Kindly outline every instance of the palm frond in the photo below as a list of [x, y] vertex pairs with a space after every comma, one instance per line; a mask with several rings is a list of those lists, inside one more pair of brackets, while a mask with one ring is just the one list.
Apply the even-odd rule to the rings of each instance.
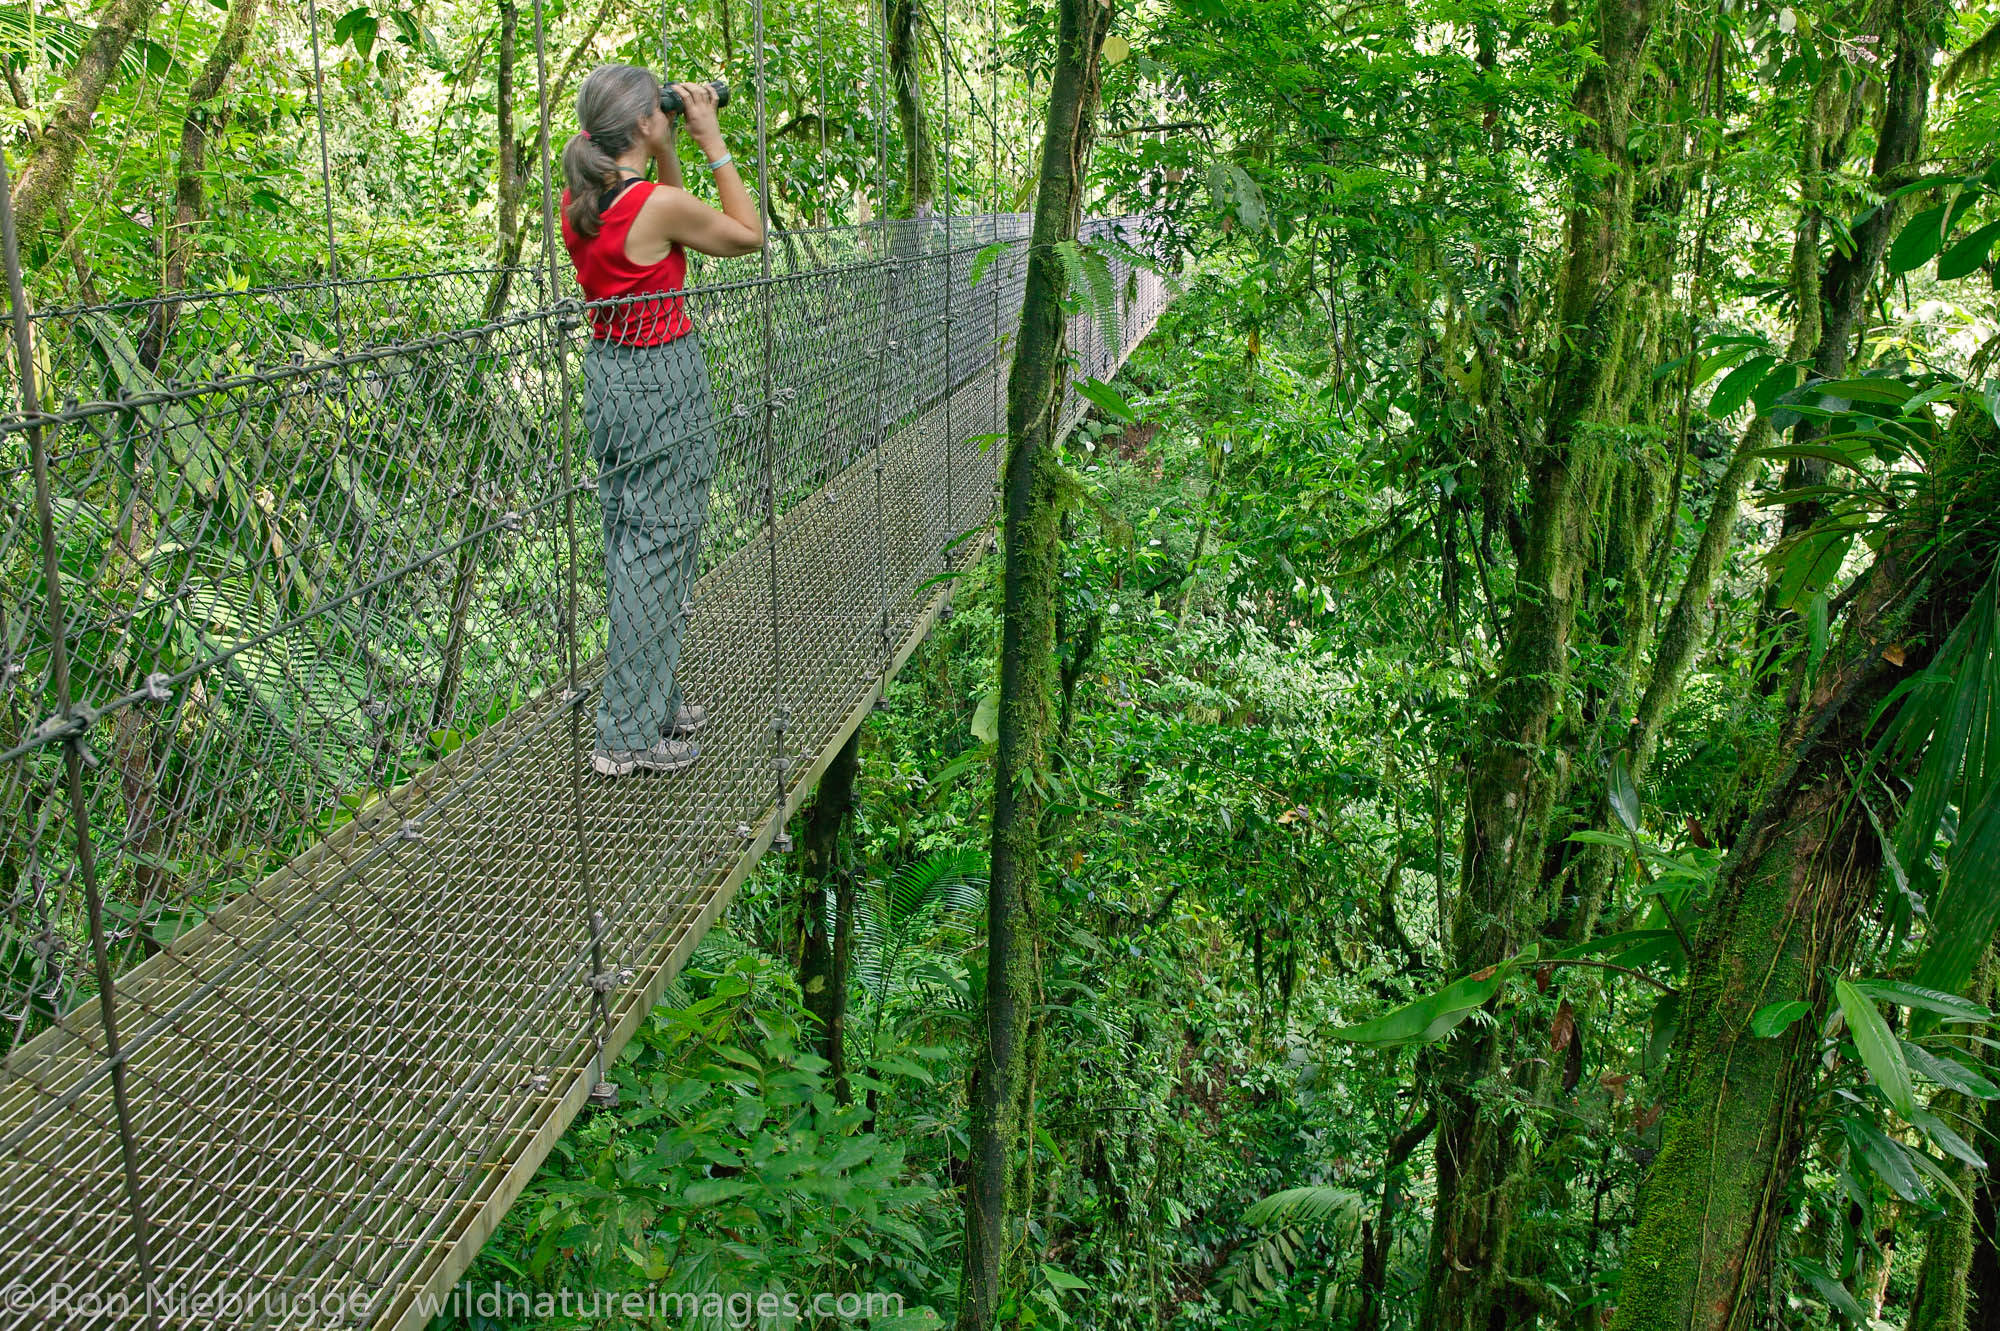
[[1246, 1224], [1264, 1225], [1276, 1222], [1291, 1225], [1322, 1223], [1330, 1219], [1346, 1224], [1358, 1219], [1363, 1202], [1361, 1195], [1352, 1190], [1321, 1186], [1286, 1189], [1261, 1199], [1245, 1211], [1243, 1219]]

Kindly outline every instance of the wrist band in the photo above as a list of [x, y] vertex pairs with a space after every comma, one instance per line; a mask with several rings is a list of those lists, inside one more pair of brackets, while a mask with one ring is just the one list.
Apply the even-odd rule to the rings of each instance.
[[712, 172], [718, 171], [721, 167], [732, 164], [734, 160], [733, 154], [726, 153], [721, 158], [706, 163], [707, 168]]

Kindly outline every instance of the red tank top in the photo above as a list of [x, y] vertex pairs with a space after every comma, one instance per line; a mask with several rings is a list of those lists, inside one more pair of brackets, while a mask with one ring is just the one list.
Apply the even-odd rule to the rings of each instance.
[[[596, 237], [583, 237], [573, 229], [567, 217], [568, 191], [564, 191], [563, 237], [587, 299], [597, 301], [655, 293], [677, 293], [684, 289], [687, 265], [683, 246], [674, 242], [666, 258], [653, 265], [636, 265], [626, 255], [626, 240], [632, 224], [657, 184], [641, 181], [624, 188], [603, 212]], [[629, 302], [590, 310], [594, 338], [624, 345], [645, 346], [665, 344], [693, 331], [681, 296], [668, 299]]]

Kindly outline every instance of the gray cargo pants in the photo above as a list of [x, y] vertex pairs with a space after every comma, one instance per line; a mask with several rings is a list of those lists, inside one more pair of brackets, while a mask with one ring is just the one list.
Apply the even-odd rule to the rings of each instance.
[[677, 674], [718, 446], [707, 375], [697, 337], [692, 333], [661, 346], [629, 347], [606, 341], [593, 342], [584, 359], [584, 421], [598, 466], [607, 584], [608, 635], [605, 672], [596, 723], [596, 744], [601, 750], [643, 750], [658, 742], [683, 702]]

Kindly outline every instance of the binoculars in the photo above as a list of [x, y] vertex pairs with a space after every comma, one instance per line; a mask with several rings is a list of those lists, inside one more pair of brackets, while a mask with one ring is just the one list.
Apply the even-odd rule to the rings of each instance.
[[[662, 86], [660, 101], [661, 109], [668, 114], [678, 114], [684, 110], [684, 103], [675, 86], [670, 84]], [[715, 81], [708, 85], [716, 91], [718, 108], [726, 107], [730, 100], [730, 86], [727, 82]]]

